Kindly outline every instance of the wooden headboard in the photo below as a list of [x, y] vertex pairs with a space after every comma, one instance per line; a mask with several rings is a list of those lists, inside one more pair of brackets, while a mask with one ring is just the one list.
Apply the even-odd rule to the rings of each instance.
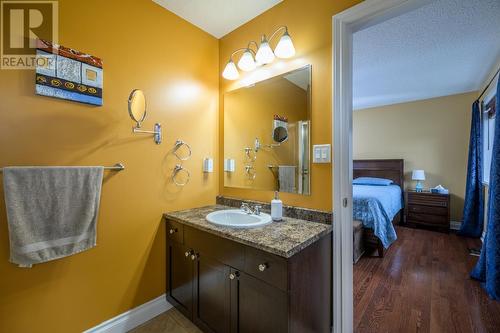
[[404, 191], [404, 159], [370, 159], [366, 160], [353, 160], [353, 178], [362, 177], [373, 177], [389, 179], [401, 187], [402, 191]]

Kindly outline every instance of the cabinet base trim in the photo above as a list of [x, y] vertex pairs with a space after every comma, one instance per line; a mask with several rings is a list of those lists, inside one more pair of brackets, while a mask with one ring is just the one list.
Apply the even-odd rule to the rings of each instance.
[[137, 307], [127, 311], [98, 325], [83, 332], [84, 333], [124, 333], [142, 324], [168, 310], [173, 307], [166, 299], [165, 294], [164, 294], [152, 300]]

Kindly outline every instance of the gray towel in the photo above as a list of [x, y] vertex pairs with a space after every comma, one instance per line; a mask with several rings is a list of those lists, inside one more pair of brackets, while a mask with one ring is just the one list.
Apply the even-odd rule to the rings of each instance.
[[295, 182], [296, 176], [296, 166], [291, 166], [279, 165], [278, 168], [279, 190], [281, 192], [289, 192], [294, 193], [297, 191]]
[[71, 255], [91, 248], [96, 245], [96, 229], [103, 173], [103, 167], [5, 167], [3, 171], [5, 200], [8, 222], [10, 245], [10, 261], [22, 267], [31, 267], [31, 265], [48, 261]]

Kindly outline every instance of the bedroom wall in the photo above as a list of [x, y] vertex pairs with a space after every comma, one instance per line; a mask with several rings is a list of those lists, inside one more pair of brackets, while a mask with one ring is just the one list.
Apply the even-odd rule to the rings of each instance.
[[[218, 40], [149, 0], [98, 1], [59, 0], [59, 43], [102, 58], [104, 63], [104, 106], [98, 107], [35, 95], [35, 73], [30, 70], [0, 70], [0, 167], [11, 165], [111, 165], [121, 161], [127, 168], [120, 173], [106, 172], [102, 191], [96, 248], [73, 256], [23, 269], [9, 263], [9, 245], [3, 193], [0, 179], [0, 308], [0, 333], [67, 333], [80, 332], [165, 293], [165, 232], [161, 217], [164, 212], [215, 203], [218, 187], [217, 172], [205, 177], [201, 171], [202, 159], [208, 155], [217, 158], [218, 118]], [[156, 146], [151, 136], [131, 135], [133, 123], [127, 113], [127, 101], [130, 91], [135, 88], [144, 89], [148, 103], [148, 115], [143, 128], [150, 129], [156, 121], [163, 125], [164, 142]], [[193, 158], [183, 163], [191, 172], [191, 180], [185, 188], [178, 188], [171, 183], [169, 176], [176, 160], [168, 153], [177, 137], [186, 141], [193, 146]]]
[[405, 160], [405, 187], [410, 188], [415, 187], [415, 182], [411, 180], [411, 170], [416, 169], [424, 169], [426, 173], [425, 187], [429, 188], [441, 184], [450, 190], [451, 198], [451, 220], [456, 221], [461, 221], [464, 201], [471, 112], [471, 105], [478, 96], [478, 92], [467, 93], [411, 102], [353, 111], [353, 155], [355, 159], [386, 158], [401, 158]]
[[[276, 61], [264, 71], [257, 71], [241, 76], [241, 80], [229, 81], [221, 78], [220, 85], [221, 102], [220, 111], [220, 123], [219, 128], [223, 128], [224, 113], [223, 98], [224, 93], [245, 84], [250, 76], [255, 75], [262, 78], [270, 75], [272, 76], [302, 67], [307, 64], [312, 64], [312, 81], [311, 144], [324, 144], [331, 143], [332, 133], [331, 105], [332, 97], [331, 89], [332, 75], [332, 16], [362, 1], [359, 0], [317, 0], [308, 2], [303, 0], [285, 0], [222, 38], [219, 45], [220, 49], [219, 58], [221, 71], [223, 69], [233, 51], [246, 45], [251, 40], [259, 41], [261, 34], [268, 35], [281, 25], [287, 25], [297, 53], [292, 59], [286, 61], [280, 60]], [[332, 211], [332, 179], [331, 164], [311, 164], [311, 196], [306, 196], [287, 193], [282, 193], [281, 197], [285, 204]], [[273, 191], [261, 191], [224, 187], [224, 180], [221, 176], [218, 181], [221, 195], [264, 201], [270, 201], [273, 197]], [[219, 141], [219, 145], [222, 152], [224, 141], [224, 134], [221, 130]], [[221, 163], [223, 158], [222, 153], [220, 157]]]

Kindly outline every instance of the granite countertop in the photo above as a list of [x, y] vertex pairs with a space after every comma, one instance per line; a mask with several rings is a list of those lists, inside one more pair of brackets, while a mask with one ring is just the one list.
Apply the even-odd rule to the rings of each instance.
[[292, 218], [284, 217], [283, 221], [276, 222], [257, 228], [242, 229], [225, 227], [221, 227], [207, 222], [205, 218], [207, 214], [217, 210], [234, 209], [234, 207], [219, 205], [213, 205], [188, 210], [165, 213], [165, 217], [189, 226], [206, 231], [213, 234], [283, 257], [288, 258], [292, 256], [332, 231], [331, 225]]

